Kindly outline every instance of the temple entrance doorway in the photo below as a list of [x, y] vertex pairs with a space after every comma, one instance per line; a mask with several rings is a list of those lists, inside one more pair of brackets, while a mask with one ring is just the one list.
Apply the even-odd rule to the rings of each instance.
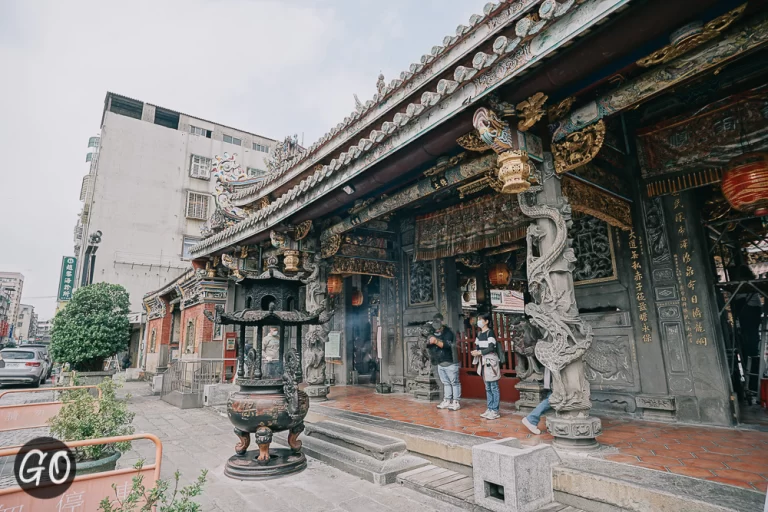
[[461, 326], [456, 334], [463, 397], [483, 399], [486, 395], [484, 381], [477, 373], [471, 353], [478, 330], [477, 321], [478, 314], [487, 313], [491, 314], [491, 326], [505, 356], [506, 361], [501, 365], [502, 377], [499, 383], [500, 394], [502, 402], [513, 403], [519, 399], [520, 393], [514, 386], [520, 381], [517, 375], [514, 339], [522, 335], [522, 326], [520, 322], [524, 320], [524, 294], [526, 283], [524, 270], [525, 248], [517, 244], [510, 244], [482, 252], [458, 256], [456, 261], [461, 309]]
[[378, 341], [380, 334], [380, 280], [379, 276], [361, 275], [353, 275], [345, 280], [345, 287], [348, 292], [345, 306], [346, 330], [345, 337], [347, 341], [346, 348], [347, 366], [348, 370], [347, 383], [355, 385], [374, 385], [378, 382], [379, 374], [379, 356]]
[[757, 216], [739, 212], [729, 206], [722, 194], [719, 186], [706, 187], [706, 193], [699, 194], [701, 201], [702, 221], [705, 231], [712, 270], [718, 317], [723, 334], [724, 350], [734, 398], [734, 413], [739, 423], [768, 425], [768, 414], [763, 406], [768, 393], [766, 355], [768, 340], [768, 249], [768, 216]]

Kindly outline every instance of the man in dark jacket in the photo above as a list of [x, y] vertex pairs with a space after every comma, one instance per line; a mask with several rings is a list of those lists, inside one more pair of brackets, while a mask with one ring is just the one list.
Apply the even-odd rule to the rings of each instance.
[[438, 313], [433, 317], [432, 326], [434, 331], [428, 338], [427, 345], [432, 365], [437, 367], [439, 377], [444, 387], [444, 399], [436, 408], [447, 409], [455, 411], [460, 409], [461, 386], [459, 379], [459, 363], [456, 343], [453, 331], [447, 326], [443, 324], [444, 317]]

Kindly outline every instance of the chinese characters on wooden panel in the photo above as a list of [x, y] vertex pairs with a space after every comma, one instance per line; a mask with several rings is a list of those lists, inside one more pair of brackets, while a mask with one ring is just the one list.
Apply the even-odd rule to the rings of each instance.
[[643, 343], [652, 343], [651, 329], [648, 320], [648, 310], [647, 299], [645, 295], [642, 268], [639, 255], [642, 251], [642, 243], [636, 235], [634, 229], [629, 232], [629, 248], [631, 252], [631, 265], [633, 270], [636, 296], [638, 307], [639, 318], [641, 323], [642, 339]]
[[679, 248], [682, 253], [682, 258], [676, 253], [674, 257], [681, 299], [683, 314], [688, 342], [706, 346], [708, 342], [705, 329], [703, 325], [702, 311], [699, 302], [696, 275], [691, 262], [691, 256], [692, 248], [689, 242], [685, 215], [680, 197], [673, 194], [674, 201], [673, 208], [676, 231], [680, 237]]

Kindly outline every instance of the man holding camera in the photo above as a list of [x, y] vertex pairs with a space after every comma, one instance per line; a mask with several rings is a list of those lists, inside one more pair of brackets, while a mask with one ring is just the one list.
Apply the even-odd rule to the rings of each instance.
[[455, 411], [460, 409], [461, 386], [459, 379], [459, 361], [454, 333], [449, 327], [443, 324], [444, 318], [439, 313], [434, 316], [432, 323], [433, 332], [426, 341], [432, 365], [437, 366], [439, 378], [444, 387], [444, 400], [436, 407], [440, 409], [447, 409]]

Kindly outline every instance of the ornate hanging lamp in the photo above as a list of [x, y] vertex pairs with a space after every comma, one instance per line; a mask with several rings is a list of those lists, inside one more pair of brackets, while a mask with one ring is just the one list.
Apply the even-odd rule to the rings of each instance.
[[492, 285], [496, 287], [505, 286], [508, 284], [510, 275], [509, 269], [505, 263], [495, 263], [489, 270], [489, 280]]
[[342, 292], [343, 288], [343, 279], [340, 275], [336, 274], [332, 274], [328, 276], [327, 285], [327, 290], [329, 294], [334, 295], [338, 295]]
[[721, 186], [724, 197], [733, 208], [744, 213], [760, 216], [768, 215], [768, 152], [750, 152], [734, 158], [730, 161], [722, 179]]
[[352, 293], [351, 302], [352, 306], [357, 307], [361, 306], [363, 303], [364, 298], [363, 293], [362, 291], [358, 289], [354, 289]]

